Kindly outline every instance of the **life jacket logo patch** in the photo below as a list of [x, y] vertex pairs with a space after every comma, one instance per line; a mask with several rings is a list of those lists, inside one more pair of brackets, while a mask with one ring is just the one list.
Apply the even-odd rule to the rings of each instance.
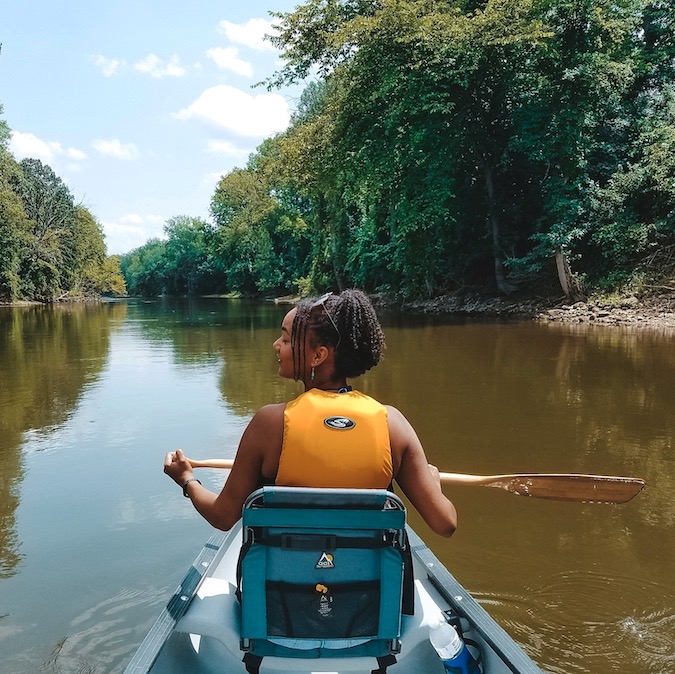
[[334, 563], [334, 559], [332, 555], [325, 552], [323, 552], [320, 558], [316, 564], [315, 568], [320, 569], [326, 569], [335, 567]]
[[324, 425], [330, 429], [339, 430], [349, 430], [353, 429], [356, 425], [355, 421], [347, 417], [343, 416], [332, 416], [324, 419]]

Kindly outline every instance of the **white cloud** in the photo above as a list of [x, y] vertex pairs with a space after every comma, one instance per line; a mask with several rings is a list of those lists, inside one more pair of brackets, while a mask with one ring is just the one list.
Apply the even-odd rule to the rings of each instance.
[[270, 22], [261, 18], [254, 18], [242, 24], [237, 24], [224, 20], [218, 23], [218, 30], [227, 37], [230, 41], [247, 46], [256, 50], [267, 51], [273, 51], [277, 49], [268, 41], [264, 39], [265, 34], [275, 34], [275, 26]]
[[213, 186], [219, 184], [219, 183], [223, 176], [228, 174], [231, 169], [230, 169], [219, 172], [214, 172], [205, 174], [203, 178], [203, 184]]
[[134, 64], [133, 68], [140, 72], [148, 74], [155, 78], [172, 77], [182, 77], [186, 71], [179, 63], [179, 57], [175, 54], [171, 56], [169, 60], [165, 62], [156, 55], [151, 53], [148, 56]]
[[87, 155], [82, 151], [75, 148], [68, 148], [65, 152], [66, 157], [72, 160], [77, 161], [82, 161], [86, 159]]
[[120, 222], [125, 224], [140, 225], [146, 223], [155, 225], [159, 224], [163, 224], [166, 219], [164, 216], [151, 214], [141, 215], [134, 213], [130, 213], [119, 218]]
[[45, 141], [39, 138], [32, 133], [26, 133], [14, 131], [11, 136], [9, 148], [13, 155], [19, 160], [28, 157], [38, 159], [46, 163], [52, 162], [59, 157], [65, 157], [74, 161], [84, 161], [88, 156], [82, 151], [72, 147], [65, 149], [58, 141]]
[[133, 213], [120, 217], [119, 220], [120, 222], [126, 224], [136, 224], [138, 225], [143, 223], [143, 218], [137, 214]]
[[209, 153], [231, 155], [246, 155], [250, 153], [251, 149], [244, 149], [236, 147], [233, 143], [225, 140], [218, 140], [212, 139], [207, 142], [206, 151]]
[[111, 77], [119, 72], [120, 69], [126, 67], [126, 61], [104, 57], [103, 55], [95, 55], [93, 58], [95, 64], [101, 71], [105, 77]]
[[10, 146], [11, 153], [18, 159], [29, 157], [39, 159], [45, 162], [49, 162], [53, 160], [56, 151], [59, 146], [58, 143], [43, 141], [33, 134], [13, 131], [11, 135]]
[[92, 142], [92, 147], [100, 153], [106, 156], [110, 156], [122, 160], [133, 160], [138, 158], [140, 154], [134, 143], [129, 143], [123, 144], [120, 140], [116, 139], [107, 140], [99, 139]]
[[176, 117], [183, 120], [196, 119], [247, 137], [264, 137], [286, 129], [290, 120], [290, 113], [286, 100], [278, 94], [265, 93], [254, 96], [248, 93], [227, 85], [218, 85], [204, 91], [190, 106], [176, 113]]
[[164, 238], [163, 226], [165, 217], [157, 215], [143, 215], [132, 213], [120, 217], [115, 222], [103, 220], [102, 224], [106, 239], [107, 254], [124, 254], [143, 245], [151, 238]]
[[238, 49], [234, 47], [229, 47], [225, 48], [219, 47], [210, 49], [206, 53], [208, 58], [212, 59], [219, 68], [231, 71], [237, 74], [251, 77], [253, 73], [253, 68], [251, 63], [243, 60], [238, 57]]

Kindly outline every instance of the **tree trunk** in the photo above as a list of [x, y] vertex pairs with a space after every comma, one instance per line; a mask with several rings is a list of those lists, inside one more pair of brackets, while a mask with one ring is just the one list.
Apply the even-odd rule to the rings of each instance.
[[492, 239], [492, 251], [494, 262], [495, 279], [498, 292], [502, 294], [508, 294], [518, 289], [507, 281], [504, 266], [504, 260], [500, 243], [500, 230], [501, 226], [497, 211], [496, 199], [495, 199], [493, 175], [493, 167], [487, 158], [483, 157], [481, 162], [484, 171], [487, 201], [488, 216]]
[[340, 261], [339, 238], [333, 218], [330, 212], [330, 208], [325, 194], [318, 192], [316, 198], [316, 209], [319, 235], [322, 239], [325, 237], [329, 253], [329, 259], [325, 260], [331, 271], [334, 283], [340, 293], [345, 288], [344, 276], [344, 270], [340, 269]]
[[340, 293], [346, 288], [344, 269], [345, 265], [345, 257], [344, 248], [347, 242], [343, 239], [344, 229], [341, 225], [340, 218], [343, 216], [339, 208], [330, 208], [330, 202], [327, 206], [325, 199], [321, 198], [324, 204], [324, 214], [328, 222], [328, 229], [330, 238], [331, 264], [333, 271], [334, 280]]
[[558, 247], [555, 252], [555, 260], [560, 284], [566, 300], [571, 303], [575, 303], [586, 299], [577, 282], [572, 275], [568, 259], [561, 247]]

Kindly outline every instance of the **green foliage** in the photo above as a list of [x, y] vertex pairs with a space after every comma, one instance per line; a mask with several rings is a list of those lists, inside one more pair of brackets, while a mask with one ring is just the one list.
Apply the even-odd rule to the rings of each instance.
[[209, 255], [206, 243], [209, 235], [208, 223], [200, 219], [183, 216], [176, 216], [167, 221], [164, 229], [167, 239], [165, 250], [165, 292], [176, 295], [193, 295], [210, 287]]
[[523, 280], [544, 284], [557, 270], [562, 288], [571, 298], [582, 279], [590, 287], [608, 288], [649, 277], [650, 267], [675, 247], [675, 116], [673, 112], [675, 61], [675, 4], [661, 0], [445, 0], [307, 0], [290, 13], [276, 15], [281, 28], [273, 41], [282, 51], [284, 65], [267, 83], [271, 88], [319, 74], [304, 90], [288, 131], [264, 141], [246, 165], [221, 178], [211, 201], [212, 225], [190, 221], [167, 229], [167, 242], [150, 242], [121, 262], [131, 292], [197, 292], [216, 289], [258, 294], [275, 294], [354, 285], [408, 297], [430, 295], [470, 284], [507, 293]]
[[[0, 151], [6, 151], [11, 137], [11, 131], [8, 125], [4, 119], [0, 119]], [[3, 113], [3, 107], [0, 102], [0, 117]]]
[[61, 298], [77, 296], [96, 296], [102, 293], [125, 295], [124, 281], [121, 275], [118, 258], [107, 258], [103, 232], [100, 225], [86, 208], [76, 205], [68, 188], [49, 166], [36, 159], [25, 159], [18, 163], [7, 149], [10, 133], [7, 123], [0, 119], [0, 301], [33, 300], [48, 302]]
[[[306, 236], [306, 224], [295, 205], [300, 201], [293, 193], [293, 187], [285, 183], [278, 169], [283, 159], [279, 144], [271, 139], [260, 148], [259, 153], [253, 157], [246, 169], [237, 169], [221, 179], [212, 200], [211, 211], [216, 225], [213, 235], [214, 252], [226, 271], [228, 289], [251, 294], [266, 294], [282, 293], [294, 290], [297, 280], [308, 273], [309, 242]], [[269, 176], [276, 176], [276, 182]]]
[[133, 295], [146, 296], [155, 296], [163, 294], [166, 288], [166, 243], [158, 239], [151, 239], [142, 246], [123, 256], [120, 261], [120, 267], [129, 293]]
[[119, 265], [119, 258], [115, 256], [107, 257], [102, 227], [88, 210], [79, 205], [76, 209], [76, 221], [75, 244], [74, 250], [76, 263], [73, 270], [73, 286], [70, 291], [71, 295], [81, 295], [87, 297], [102, 295], [122, 296], [126, 295], [126, 289]]
[[11, 155], [0, 148], [0, 301], [12, 301], [19, 299], [21, 286], [20, 269], [22, 251], [28, 237], [30, 224], [25, 212], [23, 203], [13, 188], [19, 181], [22, 175], [20, 168]]

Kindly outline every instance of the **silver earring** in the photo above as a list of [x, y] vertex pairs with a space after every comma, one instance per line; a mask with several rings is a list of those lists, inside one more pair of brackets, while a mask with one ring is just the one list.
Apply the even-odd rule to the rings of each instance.
[[315, 378], [315, 371], [313, 366], [312, 365], [310, 376], [310, 380], [313, 382]]

